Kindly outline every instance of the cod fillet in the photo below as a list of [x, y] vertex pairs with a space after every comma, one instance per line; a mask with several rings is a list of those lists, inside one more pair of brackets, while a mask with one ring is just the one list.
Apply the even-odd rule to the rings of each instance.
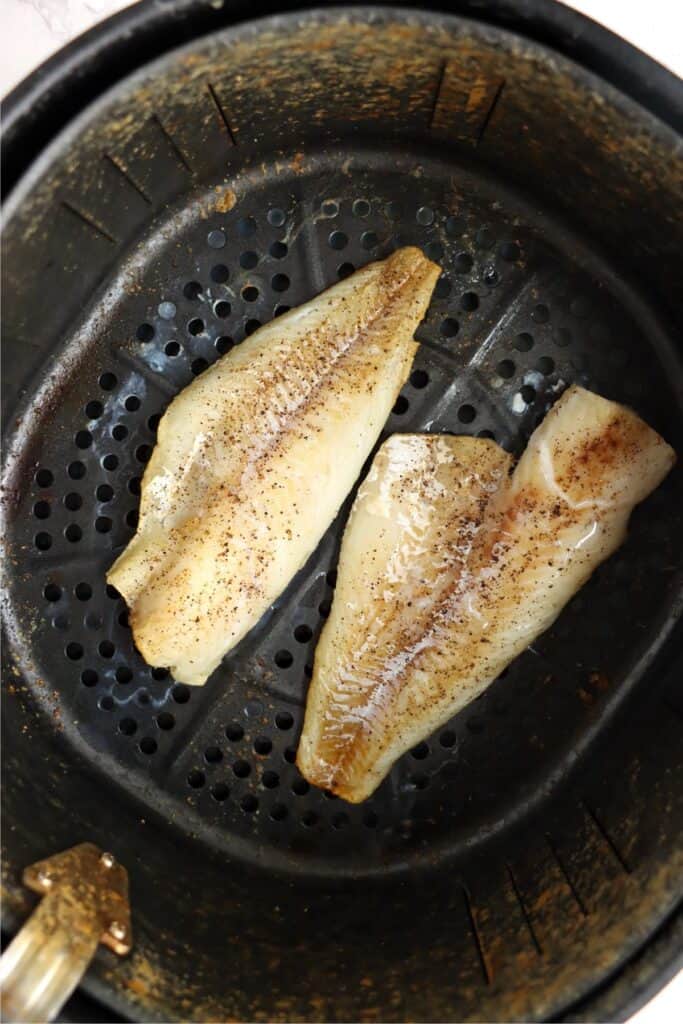
[[598, 565], [622, 543], [631, 510], [659, 485], [676, 460], [673, 450], [632, 411], [576, 386], [568, 389], [534, 433], [511, 476], [511, 457], [493, 442], [477, 438], [428, 435], [394, 435], [383, 444], [357, 496], [343, 539], [334, 602], [317, 647], [297, 763], [305, 779], [354, 803], [366, 800], [387, 774], [398, 757], [434, 731], [483, 691], [522, 650], [549, 626]]
[[190, 384], [172, 402], [159, 424], [157, 443], [143, 477], [138, 532], [109, 571], [107, 579], [127, 600], [135, 643], [148, 664], [170, 668], [175, 679], [190, 684], [202, 684], [226, 654], [262, 616], [314, 550], [358, 476], [408, 374], [417, 345], [412, 335], [425, 314], [440, 268], [410, 246], [363, 268], [308, 303], [265, 325]]

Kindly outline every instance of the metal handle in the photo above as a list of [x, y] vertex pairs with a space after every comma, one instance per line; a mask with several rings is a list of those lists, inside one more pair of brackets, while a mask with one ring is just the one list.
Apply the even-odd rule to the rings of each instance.
[[127, 871], [111, 856], [89, 843], [84, 843], [31, 866], [24, 870], [23, 883], [43, 896], [42, 901], [13, 940], [0, 960], [0, 995], [3, 1022], [43, 1022], [52, 1020], [79, 983], [101, 941], [119, 955], [127, 954], [131, 947], [131, 934]]

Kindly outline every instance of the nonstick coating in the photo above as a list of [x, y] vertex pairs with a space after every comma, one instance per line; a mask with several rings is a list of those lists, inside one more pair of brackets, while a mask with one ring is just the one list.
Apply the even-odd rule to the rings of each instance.
[[[632, 406], [682, 452], [680, 369], [666, 320], [594, 238], [496, 173], [435, 145], [341, 138], [271, 153], [172, 196], [120, 256], [28, 381], [26, 397], [10, 441], [7, 622], [24, 726], [84, 778], [74, 783], [75, 819], [51, 832], [119, 835], [121, 859], [132, 863], [134, 916], [137, 867], [151, 838], [118, 834], [113, 806], [191, 846], [207, 877], [231, 864], [230, 907], [203, 909], [179, 941], [211, 963], [166, 998], [157, 979], [177, 961], [158, 949], [157, 936], [174, 923], [166, 897], [156, 922], [150, 861], [138, 876], [140, 947], [159, 956], [144, 994], [134, 988], [142, 960], [131, 966], [125, 1005], [138, 999], [146, 1012], [205, 1019], [226, 1006], [239, 1017], [353, 1017], [374, 997], [384, 1017], [474, 1016], [541, 1015], [558, 1004], [537, 995], [550, 972], [561, 991], [573, 947], [604, 934], [614, 964], [627, 948], [615, 901], [634, 901], [668, 832], [658, 774], [674, 768], [672, 717], [679, 705], [662, 669], [655, 697], [647, 671], [672, 630], [680, 602], [683, 475], [676, 470], [633, 516], [629, 538], [542, 636], [472, 705], [400, 760], [374, 796], [357, 808], [310, 787], [293, 765], [317, 638], [333, 598], [338, 548], [353, 494], [300, 574], [202, 688], [190, 688], [145, 664], [133, 645], [124, 603], [104, 575], [135, 530], [141, 478], [162, 412], [178, 391], [262, 324], [400, 245], [419, 245], [443, 270], [418, 338], [421, 343], [411, 374], [382, 433], [428, 431], [491, 437], [517, 455], [554, 401], [572, 381]], [[153, 201], [140, 169], [107, 154], [108, 171], [124, 198], [96, 212], [75, 195], [62, 202], [54, 228], [57, 249], [119, 244], [119, 224]], [[208, 934], [218, 923], [234, 935], [246, 902], [254, 901], [259, 920], [240, 926], [251, 949], [227, 998]], [[602, 754], [625, 721], [640, 721], [639, 751], [647, 735], [644, 699], [666, 768]], [[156, 118], [157, 159], [181, 175], [195, 168], [187, 132]], [[646, 842], [631, 807], [621, 811], [615, 790], [641, 785], [640, 771], [652, 771], [654, 831]], [[180, 846], [169, 862], [178, 925], [209, 899], [199, 879], [183, 887]], [[346, 968], [355, 981], [346, 994], [334, 993], [332, 948], [355, 948]], [[300, 982], [280, 977], [290, 934], [309, 965]], [[657, 913], [674, 901], [676, 883], [667, 877], [658, 891]], [[99, 772], [116, 795], [110, 809], [97, 804]], [[515, 995], [515, 964], [537, 980]], [[236, 135], [215, 88], [211, 94], [233, 144]], [[106, 961], [101, 970], [116, 987], [123, 975]], [[440, 995], [421, 993], [421, 971]], [[366, 949], [369, 940], [383, 949], [377, 963]], [[21, 380], [21, 346], [10, 350]], [[66, 794], [54, 776], [45, 789]], [[578, 989], [592, 977], [587, 963]]]

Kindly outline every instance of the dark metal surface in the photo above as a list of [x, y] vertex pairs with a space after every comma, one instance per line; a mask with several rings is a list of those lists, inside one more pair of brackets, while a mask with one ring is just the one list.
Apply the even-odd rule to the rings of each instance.
[[542, 637], [483, 697], [400, 763], [372, 800], [355, 809], [308, 788], [292, 763], [315, 640], [333, 595], [333, 571], [345, 509], [301, 574], [202, 690], [191, 690], [146, 667], [133, 648], [122, 601], [104, 586], [104, 572], [134, 529], [139, 481], [161, 411], [179, 388], [258, 325], [399, 244], [419, 244], [445, 271], [419, 336], [424, 345], [386, 429], [487, 433], [517, 452], [556, 395], [573, 379], [634, 407], [682, 451], [681, 378], [675, 335], [680, 164], [670, 130], [542, 49], [465, 22], [359, 14], [272, 22], [173, 56], [101, 102], [50, 152], [12, 196], [5, 245], [8, 413], [13, 417], [5, 490], [9, 548], [6, 725], [8, 907], [21, 917], [27, 907], [12, 875], [21, 863], [85, 837], [109, 846], [130, 868], [137, 947], [131, 960], [115, 967], [103, 953], [91, 987], [124, 1012], [146, 1019], [536, 1019], [559, 1013], [635, 954], [680, 898], [680, 698], [674, 693], [681, 652], [672, 632], [681, 602], [682, 475], [679, 468], [634, 517], [630, 538]]

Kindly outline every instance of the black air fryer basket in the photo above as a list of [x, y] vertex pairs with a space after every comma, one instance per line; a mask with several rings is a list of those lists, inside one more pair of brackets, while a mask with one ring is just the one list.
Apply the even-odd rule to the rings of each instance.
[[21, 885], [22, 867], [85, 840], [111, 851], [129, 871], [135, 948], [123, 961], [101, 947], [84, 986], [121, 1020], [496, 1020], [621, 1018], [673, 973], [681, 950], [683, 667], [681, 651], [683, 476], [679, 467], [633, 516], [629, 539], [577, 595], [554, 625], [473, 704], [403, 759], [370, 800], [353, 807], [308, 786], [293, 764], [315, 644], [333, 597], [335, 563], [350, 499], [301, 574], [202, 689], [191, 689], [145, 664], [133, 646], [123, 601], [105, 582], [105, 571], [135, 530], [141, 478], [160, 416], [175, 393], [257, 327], [401, 244], [418, 245], [444, 268], [419, 337], [416, 364], [383, 431], [442, 431], [490, 437], [517, 454], [559, 393], [573, 380], [634, 408], [683, 454], [681, 83], [632, 48], [567, 9], [539, 0], [336, 7], [172, 0], [138, 5], [83, 37], [25, 82], [6, 105], [3, 275], [6, 563], [4, 716], [4, 911], [11, 935], [35, 900]]

